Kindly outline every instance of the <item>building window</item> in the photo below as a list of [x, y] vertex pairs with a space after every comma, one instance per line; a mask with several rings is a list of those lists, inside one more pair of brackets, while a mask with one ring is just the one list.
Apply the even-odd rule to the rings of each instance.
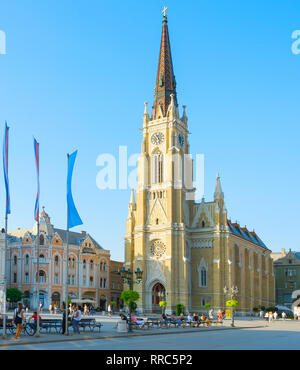
[[83, 263], [83, 269], [86, 269], [86, 260], [84, 258]]
[[59, 274], [57, 273], [55, 273], [55, 284], [58, 285], [59, 283]]
[[162, 183], [163, 181], [163, 154], [159, 152], [157, 153], [152, 154], [152, 184]]
[[40, 245], [44, 245], [44, 236], [42, 235], [40, 235]]
[[106, 288], [106, 279], [104, 277], [103, 282], [103, 288]]
[[41, 283], [45, 283], [46, 281], [46, 273], [42, 270], [40, 270], [39, 273], [39, 282]]
[[207, 286], [207, 277], [208, 265], [205, 261], [203, 257], [202, 258], [200, 264], [197, 265], [198, 277], [199, 281], [198, 283], [200, 288], [206, 288]]
[[93, 270], [94, 266], [94, 264], [92, 260], [90, 262], [90, 269]]
[[91, 287], [93, 287], [94, 283], [93, 281], [93, 277], [91, 275], [89, 283], [90, 288]]
[[41, 254], [40, 257], [40, 262], [43, 263], [44, 263], [44, 261], [45, 259], [43, 254]]
[[113, 281], [112, 283], [112, 289], [116, 288], [115, 287], [115, 285]]
[[13, 276], [13, 282], [16, 283], [17, 283], [17, 273], [14, 273]]
[[14, 259], [14, 265], [17, 265], [17, 256], [15, 254]]
[[25, 283], [28, 283], [29, 281], [29, 274], [27, 271], [25, 274]]
[[86, 283], [86, 276], [83, 276], [83, 284], [85, 287]]
[[59, 257], [57, 256], [55, 256], [55, 266], [59, 266]]
[[100, 271], [104, 270], [103, 269], [103, 263], [101, 261], [100, 266]]
[[100, 288], [104, 287], [103, 286], [103, 279], [101, 277], [100, 282]]
[[104, 271], [106, 271], [106, 263], [104, 263], [103, 266]]
[[28, 265], [29, 263], [29, 255], [26, 254], [25, 259], [25, 265]]

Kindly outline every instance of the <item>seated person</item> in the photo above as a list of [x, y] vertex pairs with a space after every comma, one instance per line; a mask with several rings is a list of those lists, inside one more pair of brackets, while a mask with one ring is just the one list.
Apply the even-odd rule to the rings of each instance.
[[182, 324], [182, 328], [185, 322], [185, 317], [183, 313], [182, 312], [179, 316], [179, 317], [178, 321], [179, 319], [183, 325]]
[[181, 321], [178, 317], [178, 320], [175, 315], [175, 314], [174, 312], [171, 316], [170, 322], [176, 325], [177, 323], [178, 327], [181, 327]]
[[131, 322], [138, 325], [143, 329], [147, 329], [145, 327], [145, 321], [141, 319], [137, 319], [132, 312], [131, 318]]
[[192, 319], [193, 326], [199, 326], [200, 322], [199, 323], [199, 318], [198, 314], [194, 313], [193, 316], [193, 321]]
[[205, 315], [206, 314], [202, 314], [200, 319], [201, 321], [200, 320], [198, 327], [202, 322], [204, 324], [205, 323], [207, 319]]
[[193, 320], [193, 315], [192, 317], [191, 313], [188, 313], [187, 319], [187, 323], [190, 325], [191, 325]]
[[[128, 320], [126, 316], [126, 314], [125, 316], [122, 312], [120, 315], [121, 320], [125, 320], [127, 323]], [[113, 328], [117, 328], [118, 326], [118, 322], [117, 322]]]
[[162, 320], [158, 323], [160, 324], [164, 324], [162, 325], [167, 326], [169, 321], [170, 321], [166, 314], [163, 313], [161, 316], [162, 316]]

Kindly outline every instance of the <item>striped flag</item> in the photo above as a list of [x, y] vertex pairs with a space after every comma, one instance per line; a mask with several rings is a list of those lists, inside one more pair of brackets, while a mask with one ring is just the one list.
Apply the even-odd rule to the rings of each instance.
[[4, 145], [3, 143], [3, 164], [4, 176], [6, 191], [6, 215], [11, 213], [10, 206], [10, 196], [9, 189], [8, 170], [8, 135], [9, 127], [7, 126], [7, 122], [5, 122]]
[[68, 165], [67, 186], [67, 198], [68, 220], [68, 228], [70, 228], [83, 224], [83, 223], [77, 211], [73, 200], [71, 186], [72, 177], [74, 165], [77, 153], [77, 149], [76, 151], [69, 155], [68, 153]]
[[39, 173], [39, 144], [34, 137], [34, 149], [35, 157], [37, 172], [37, 195], [35, 205], [34, 216], [36, 221], [38, 222], [39, 220], [39, 200], [40, 192]]

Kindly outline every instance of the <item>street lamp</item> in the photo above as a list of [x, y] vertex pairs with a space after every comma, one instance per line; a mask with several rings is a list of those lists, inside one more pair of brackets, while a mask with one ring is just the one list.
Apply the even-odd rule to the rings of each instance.
[[[128, 270], [126, 270], [124, 266], [120, 269], [119, 273], [124, 283], [126, 283], [129, 285], [129, 289], [132, 290], [133, 286], [134, 283], [139, 284], [141, 283], [143, 274], [143, 271], [138, 267], [136, 271], [135, 270], [136, 279], [134, 282], [133, 278], [134, 274], [128, 267]], [[132, 332], [131, 311], [132, 313], [132, 302], [130, 302], [129, 309], [129, 332]]]
[[[230, 296], [230, 300], [235, 300], [236, 295], [238, 294], [239, 290], [237, 286], [233, 286], [229, 289], [226, 285], [224, 288], [224, 294]], [[232, 321], [231, 326], [234, 327], [234, 313], [232, 305], [231, 307], [231, 311]]]

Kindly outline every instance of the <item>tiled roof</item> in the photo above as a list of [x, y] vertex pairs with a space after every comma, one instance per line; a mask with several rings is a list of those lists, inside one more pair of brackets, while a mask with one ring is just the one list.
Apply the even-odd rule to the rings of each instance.
[[248, 230], [246, 227], [242, 228], [238, 223], [233, 223], [229, 220], [227, 220], [228, 226], [231, 232], [232, 233], [237, 236], [242, 238], [255, 244], [265, 249], [268, 249], [261, 239], [258, 236], [254, 231], [250, 232]]

